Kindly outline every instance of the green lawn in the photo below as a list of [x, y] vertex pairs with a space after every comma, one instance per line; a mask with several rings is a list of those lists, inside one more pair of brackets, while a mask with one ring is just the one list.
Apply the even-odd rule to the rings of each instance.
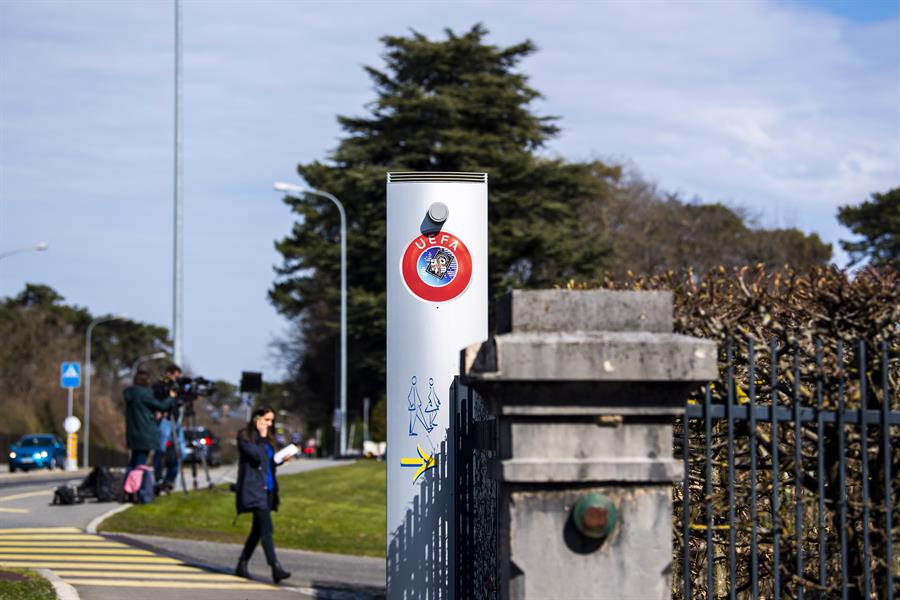
[[[273, 516], [276, 547], [380, 557], [385, 557], [386, 532], [385, 498], [386, 490], [385, 464], [372, 461], [361, 461], [346, 466], [327, 468], [299, 474], [279, 476], [281, 507]], [[252, 518], [249, 514], [241, 515], [236, 526], [231, 526], [235, 513], [235, 497], [226, 484], [210, 490], [196, 491], [187, 495], [176, 493], [156, 499], [152, 504], [135, 506], [104, 521], [100, 530], [223, 542], [243, 542], [250, 529]]]
[[0, 568], [0, 600], [56, 600], [57, 596], [52, 584], [35, 573], [24, 569]]

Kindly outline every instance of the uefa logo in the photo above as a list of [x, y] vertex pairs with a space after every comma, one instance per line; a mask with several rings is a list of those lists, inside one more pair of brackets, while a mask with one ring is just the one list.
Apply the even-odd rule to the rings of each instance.
[[454, 299], [466, 290], [471, 279], [472, 265], [471, 256], [465, 244], [456, 236], [448, 232], [439, 232], [431, 235], [420, 235], [409, 244], [401, 261], [401, 274], [408, 289], [422, 300], [433, 302], [445, 302]]

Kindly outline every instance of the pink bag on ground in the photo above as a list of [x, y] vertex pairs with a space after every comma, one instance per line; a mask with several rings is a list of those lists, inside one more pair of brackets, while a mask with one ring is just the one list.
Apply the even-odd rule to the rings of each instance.
[[143, 479], [145, 470], [149, 470], [146, 466], [142, 465], [129, 472], [123, 485], [124, 491], [129, 494], [134, 494], [140, 489]]

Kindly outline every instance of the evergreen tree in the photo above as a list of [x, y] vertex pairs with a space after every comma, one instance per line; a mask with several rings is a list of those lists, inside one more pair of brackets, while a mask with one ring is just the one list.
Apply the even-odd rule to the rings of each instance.
[[879, 266], [891, 265], [895, 267], [900, 266], [900, 188], [894, 188], [885, 193], [873, 193], [870, 200], [855, 206], [844, 206], [839, 208], [838, 217], [839, 221], [862, 239], [858, 241], [841, 241], [841, 247], [850, 254], [853, 265], [867, 259], [872, 265]]
[[[485, 43], [487, 30], [478, 24], [461, 36], [447, 29], [445, 39], [436, 41], [419, 34], [384, 37], [386, 69], [367, 68], [377, 95], [365, 117], [338, 117], [345, 134], [328, 161], [299, 165], [299, 175], [313, 187], [331, 192], [345, 204], [348, 221], [348, 283], [349, 409], [358, 413], [362, 397], [383, 398], [385, 382], [385, 177], [386, 171], [477, 171], [489, 174], [489, 269], [491, 296], [510, 288], [548, 286], [572, 277], [589, 278], [600, 276], [611, 252], [601, 233], [582, 226], [580, 219], [586, 208], [608, 196], [608, 183], [619, 171], [599, 163], [573, 164], [538, 154], [547, 141], [559, 132], [552, 117], [535, 116], [529, 105], [540, 96], [516, 66], [536, 49], [530, 41], [504, 48]], [[300, 325], [293, 342], [293, 376], [311, 395], [304, 408], [312, 423], [328, 421], [336, 384], [337, 342], [339, 323], [339, 216], [330, 201], [309, 197], [284, 200], [299, 218], [289, 235], [275, 245], [284, 258], [269, 297], [278, 310]]]
[[[63, 296], [47, 285], [29, 283], [17, 296], [0, 299], [0, 378], [4, 384], [3, 394], [0, 398], [0, 433], [22, 434], [36, 431], [61, 432], [66, 406], [61, 400], [58, 375], [60, 362], [83, 359], [86, 328], [95, 317], [85, 308], [67, 304]], [[97, 445], [115, 447], [124, 443], [124, 423], [121, 387], [130, 380], [130, 368], [137, 357], [171, 347], [171, 343], [166, 328], [125, 319], [108, 322], [94, 331], [92, 342], [93, 391], [92, 402], [92, 441]], [[74, 407], [77, 414], [83, 404], [76, 402]]]

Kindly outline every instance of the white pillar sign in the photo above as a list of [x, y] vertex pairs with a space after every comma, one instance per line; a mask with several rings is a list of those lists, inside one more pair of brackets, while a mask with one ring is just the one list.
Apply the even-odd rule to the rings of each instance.
[[450, 474], [448, 459], [453, 443], [447, 439], [450, 421], [449, 391], [454, 377], [458, 374], [461, 348], [487, 338], [488, 315], [487, 228], [487, 175], [482, 173], [388, 173], [387, 180], [387, 490], [388, 598], [447, 598], [447, 582], [432, 576], [434, 561], [449, 562], [447, 538], [452, 533], [452, 522], [447, 522], [451, 503], [452, 482], [435, 480], [441, 473]]

